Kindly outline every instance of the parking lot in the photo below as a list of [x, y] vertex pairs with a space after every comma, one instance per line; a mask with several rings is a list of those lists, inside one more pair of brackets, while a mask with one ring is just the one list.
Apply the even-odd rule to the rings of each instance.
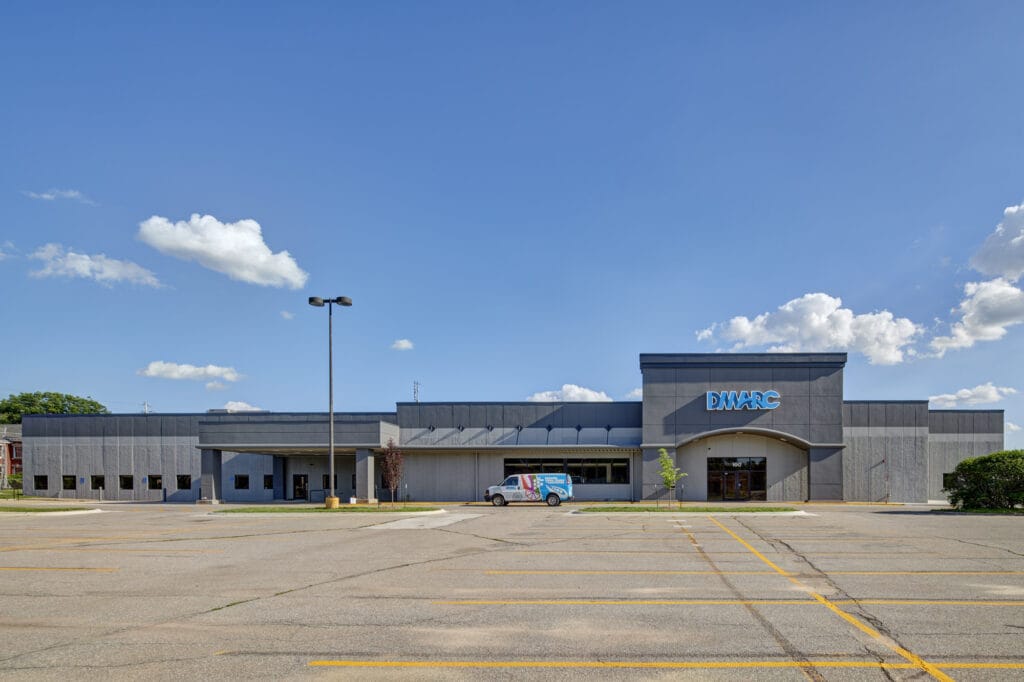
[[426, 679], [740, 679], [821, 680], [908, 679], [1017, 680], [1024, 674], [1024, 518], [935, 514], [924, 508], [800, 504], [798, 514], [594, 514], [563, 507], [451, 505], [442, 513], [225, 515], [198, 506], [104, 504], [94, 514], [0, 514], [0, 635], [0, 678], [11, 679], [261, 678]]

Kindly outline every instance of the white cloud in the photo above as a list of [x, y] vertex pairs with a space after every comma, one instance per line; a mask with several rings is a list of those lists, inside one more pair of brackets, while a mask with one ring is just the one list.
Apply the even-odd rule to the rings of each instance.
[[292, 312], [286, 311], [280, 311], [280, 315], [283, 319], [288, 320], [290, 320], [294, 318], [294, 314]]
[[628, 400], [642, 400], [643, 396], [643, 391], [641, 386], [632, 390], [624, 396]]
[[166, 218], [154, 216], [141, 223], [138, 235], [142, 241], [163, 253], [185, 260], [193, 260], [205, 267], [239, 281], [266, 286], [300, 288], [305, 285], [309, 274], [300, 269], [296, 262], [286, 250], [274, 254], [264, 242], [260, 225], [255, 220], [247, 219], [232, 223], [223, 223], [209, 215], [192, 214], [188, 222], [182, 221], [172, 223]]
[[224, 383], [217, 381], [213, 381], [206, 383], [205, 388], [211, 391], [220, 390], [224, 390], [228, 387]]
[[731, 342], [733, 351], [754, 347], [769, 346], [768, 352], [854, 351], [865, 355], [871, 364], [887, 365], [902, 362], [905, 355], [913, 355], [913, 349], [909, 347], [922, 331], [922, 327], [906, 318], [897, 318], [887, 310], [859, 315], [847, 308], [843, 308], [841, 299], [822, 293], [809, 293], [779, 306], [776, 311], [763, 313], [752, 319], [740, 315], [724, 323], [716, 323], [697, 333], [698, 340]]
[[991, 381], [972, 388], [963, 388], [954, 393], [929, 396], [931, 407], [938, 409], [947, 409], [965, 406], [995, 403], [1010, 395], [1017, 393], [1016, 389], [1008, 387], [995, 387]]
[[10, 252], [14, 250], [14, 244], [10, 241], [5, 241], [0, 247], [0, 261], [10, 257], [12, 254]]
[[[211, 380], [210, 383], [217, 383], [219, 381], [235, 382], [241, 379], [242, 375], [233, 368], [213, 365], [199, 366], [160, 361], [153, 361], [145, 368], [137, 372], [143, 376], [179, 380], [191, 380], [200, 381]], [[210, 384], [206, 385], [210, 389]]]
[[1014, 423], [1010, 422], [1005, 422], [1005, 430], [1012, 432], [1017, 432], [1021, 430], [1021, 427]]
[[21, 193], [32, 199], [36, 200], [53, 201], [59, 199], [66, 199], [75, 200], [88, 205], [96, 205], [96, 203], [81, 192], [73, 189], [50, 189], [43, 192], [38, 192], [24, 191]]
[[975, 270], [987, 275], [1000, 277], [1012, 282], [1018, 280], [1024, 272], [1024, 204], [1004, 208], [1004, 219], [987, 238], [985, 242], [969, 261]]
[[36, 277], [76, 277], [94, 280], [109, 287], [112, 283], [125, 281], [157, 288], [162, 286], [154, 273], [132, 262], [112, 259], [103, 254], [89, 255], [67, 250], [60, 244], [50, 243], [39, 248], [28, 257], [43, 261], [44, 267], [30, 274]]
[[242, 401], [228, 401], [223, 408], [229, 412], [244, 412], [263, 411], [262, 408], [254, 406]]
[[602, 391], [598, 391], [572, 384], [565, 384], [558, 390], [542, 391], [529, 396], [526, 400], [536, 402], [611, 402], [612, 398]]
[[947, 350], [969, 348], [979, 341], [992, 341], [1000, 339], [1006, 334], [1008, 327], [1024, 322], [1024, 291], [1001, 277], [990, 281], [969, 283], [964, 286], [965, 298], [955, 310], [961, 314], [961, 319], [953, 324], [950, 335], [932, 338], [930, 346], [940, 358]]
[[391, 346], [392, 349], [402, 351], [412, 350], [415, 347], [412, 341], [408, 339], [396, 339]]

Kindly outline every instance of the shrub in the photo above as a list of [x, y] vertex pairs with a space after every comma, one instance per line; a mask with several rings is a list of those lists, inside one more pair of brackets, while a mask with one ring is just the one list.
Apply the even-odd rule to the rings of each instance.
[[998, 452], [983, 456], [966, 459], [957, 465], [952, 475], [948, 477], [943, 491], [948, 493], [951, 504], [959, 508], [1011, 509], [1024, 503], [1024, 449]]

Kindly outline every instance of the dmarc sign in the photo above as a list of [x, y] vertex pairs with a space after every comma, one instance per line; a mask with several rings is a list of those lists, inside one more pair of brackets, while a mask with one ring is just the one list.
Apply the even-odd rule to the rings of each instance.
[[707, 405], [707, 410], [773, 410], [780, 406], [780, 395], [777, 391], [771, 390], [769, 391], [708, 391], [706, 395]]

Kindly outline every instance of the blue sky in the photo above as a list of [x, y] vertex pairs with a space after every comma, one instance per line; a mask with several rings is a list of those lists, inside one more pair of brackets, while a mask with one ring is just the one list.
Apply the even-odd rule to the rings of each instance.
[[[6, 327], [0, 394], [51, 389], [95, 397], [115, 411], [201, 411], [237, 402], [275, 411], [325, 409], [326, 311], [307, 306], [307, 296], [351, 296], [355, 305], [335, 314], [337, 409], [386, 411], [421, 383], [421, 400], [521, 400], [538, 395], [624, 399], [640, 386], [638, 353], [776, 349], [848, 351], [847, 399], [937, 399], [935, 404], [1004, 408], [1008, 423], [1024, 426], [1024, 282], [1024, 140], [1020, 3], [681, 3], [677, 2], [101, 3], [9, 2], [0, 7], [0, 60], [5, 107], [0, 107], [0, 272]], [[1024, 446], [1023, 432], [1007, 430], [1007, 445]]]

